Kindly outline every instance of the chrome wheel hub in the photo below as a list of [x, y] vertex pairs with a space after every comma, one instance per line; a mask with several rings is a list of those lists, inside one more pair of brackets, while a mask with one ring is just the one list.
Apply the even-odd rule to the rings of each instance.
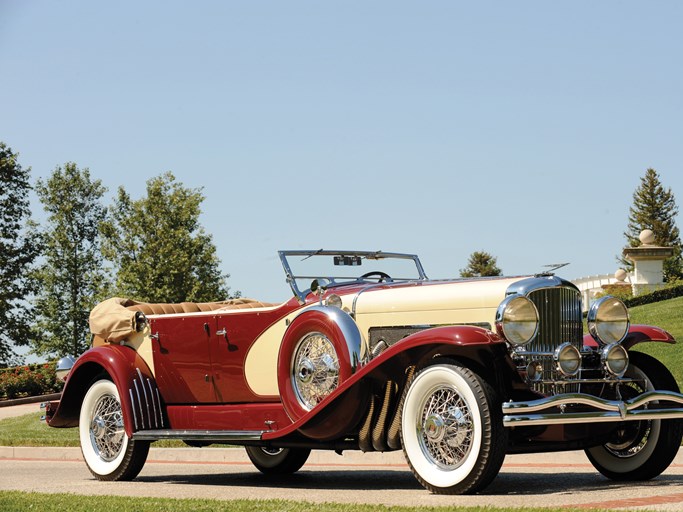
[[436, 415], [430, 415], [425, 422], [423, 428], [426, 437], [430, 443], [441, 443], [446, 432], [445, 426], [446, 426], [444, 419], [438, 414]]

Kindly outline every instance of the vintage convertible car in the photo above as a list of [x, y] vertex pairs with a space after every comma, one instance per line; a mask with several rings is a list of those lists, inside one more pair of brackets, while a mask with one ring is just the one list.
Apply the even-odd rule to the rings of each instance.
[[294, 298], [280, 305], [244, 299], [212, 303], [150, 304], [115, 298], [98, 305], [91, 314], [92, 346], [71, 365], [64, 359], [58, 368], [67, 381], [60, 401], [47, 404], [47, 422], [54, 427], [79, 427], [83, 458], [98, 480], [134, 479], [144, 465], [151, 441], [176, 438], [192, 446], [225, 443], [244, 446], [253, 464], [266, 475], [296, 472], [306, 461], [311, 449], [379, 451], [401, 450], [420, 484], [435, 493], [471, 493], [482, 489], [495, 478], [507, 453], [584, 449], [591, 463], [604, 475], [617, 481], [655, 478], [670, 465], [682, 441], [683, 398], [671, 373], [653, 357], [631, 350], [638, 342], [675, 342], [670, 334], [656, 327], [630, 324], [624, 303], [610, 296], [596, 301], [589, 310], [584, 334], [581, 295], [574, 285], [549, 273], [531, 276], [444, 280], [428, 280], [417, 256], [384, 252], [303, 250], [279, 252]]

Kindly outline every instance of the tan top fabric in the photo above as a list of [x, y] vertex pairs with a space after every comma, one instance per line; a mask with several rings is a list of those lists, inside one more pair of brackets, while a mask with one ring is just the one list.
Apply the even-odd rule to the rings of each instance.
[[135, 311], [127, 309], [127, 306], [131, 306], [138, 303], [129, 299], [115, 297], [105, 300], [94, 307], [89, 316], [89, 323], [91, 332], [97, 336], [109, 342], [117, 342], [123, 340], [131, 334], [135, 332]]
[[280, 305], [276, 303], [266, 303], [247, 298], [239, 298], [224, 301], [201, 303], [185, 302], [176, 304], [168, 303], [141, 303], [133, 302], [127, 309], [143, 312], [146, 315], [156, 315], [215, 311], [239, 309], [243, 309], [272, 307]]

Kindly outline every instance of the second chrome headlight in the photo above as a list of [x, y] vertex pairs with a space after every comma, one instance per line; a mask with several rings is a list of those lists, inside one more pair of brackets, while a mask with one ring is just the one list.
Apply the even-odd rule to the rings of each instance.
[[587, 323], [589, 331], [593, 338], [597, 341], [599, 345], [603, 346], [621, 342], [628, 332], [629, 326], [629, 320], [627, 308], [621, 300], [611, 296], [607, 296], [601, 298], [594, 302], [589, 311], [587, 317]]
[[498, 308], [496, 316], [496, 327], [499, 334], [512, 344], [516, 346], [521, 346], [530, 342], [536, 334], [539, 322], [539, 316], [536, 307], [531, 300], [524, 296], [520, 295], [512, 295], [503, 300]]

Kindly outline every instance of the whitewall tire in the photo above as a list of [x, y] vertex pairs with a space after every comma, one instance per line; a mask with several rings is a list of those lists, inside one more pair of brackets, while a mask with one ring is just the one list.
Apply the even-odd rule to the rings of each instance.
[[123, 424], [123, 413], [118, 391], [114, 383], [106, 379], [102, 379], [93, 383], [86, 394], [81, 407], [79, 422], [79, 431], [82, 454], [89, 469], [96, 478], [102, 480], [129, 480], [135, 478], [144, 465], [149, 449], [149, 441], [134, 441], [126, 435]]
[[[586, 453], [593, 466], [604, 475], [613, 480], [626, 481], [648, 480], [658, 475], [668, 467], [677, 453], [683, 436], [683, 421], [676, 419], [664, 420], [634, 421], [625, 422], [617, 428], [611, 440], [603, 445], [587, 449]], [[622, 389], [622, 394], [628, 391], [634, 396], [646, 391], [659, 390], [679, 391], [676, 381], [664, 365], [652, 357], [643, 353], [631, 352], [629, 357], [630, 361], [625, 377], [630, 378], [634, 381]], [[632, 398], [626, 394], [623, 398]]]
[[505, 454], [507, 439], [500, 411], [500, 406], [493, 389], [469, 369], [453, 364], [438, 362], [423, 369], [416, 375], [406, 393], [402, 413], [401, 437], [404, 453], [413, 473], [421, 484], [432, 492], [444, 494], [460, 494], [476, 492], [490, 483], [500, 470]]

